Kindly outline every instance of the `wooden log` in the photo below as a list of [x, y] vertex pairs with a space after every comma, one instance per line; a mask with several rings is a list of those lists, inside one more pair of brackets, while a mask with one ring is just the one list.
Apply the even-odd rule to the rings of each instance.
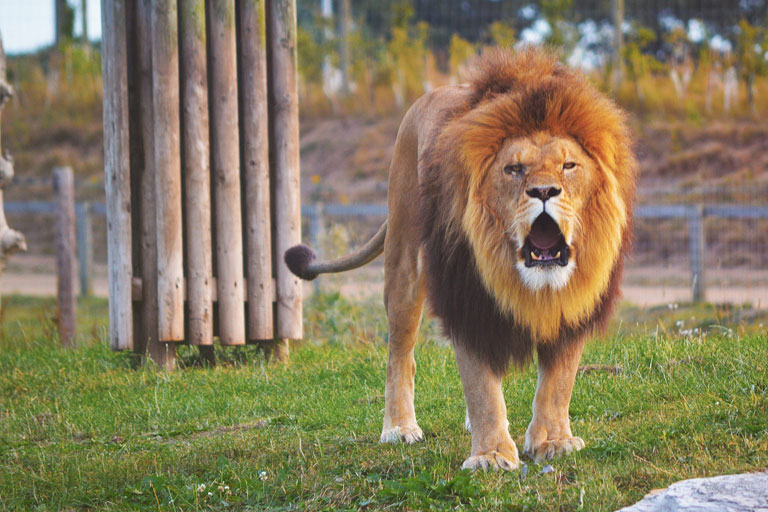
[[296, 56], [296, 0], [270, 0], [268, 4], [268, 30], [271, 91], [270, 112], [272, 143], [271, 153], [273, 160], [272, 176], [274, 189], [273, 204], [275, 220], [275, 234], [274, 255], [277, 292], [277, 337], [285, 339], [302, 339], [302, 307], [300, 282], [288, 269], [283, 260], [283, 255], [288, 248], [299, 243], [301, 238], [298, 100]]
[[76, 298], [75, 291], [76, 261], [74, 183], [73, 173], [71, 167], [58, 167], [53, 170], [53, 181], [56, 198], [56, 222], [57, 272], [58, 330], [61, 343], [65, 346], [72, 346], [74, 342], [76, 326]]
[[[142, 273], [142, 247], [141, 232], [142, 218], [145, 214], [142, 209], [140, 190], [144, 167], [144, 154], [141, 127], [140, 78], [138, 53], [142, 44], [150, 48], [145, 42], [139, 41], [137, 37], [129, 37], [127, 42], [128, 84], [128, 97], [129, 131], [131, 206], [132, 240], [132, 266], [133, 274], [136, 279], [141, 279]], [[142, 362], [147, 351], [147, 340], [145, 333], [141, 304], [134, 299], [133, 304], [133, 350], [137, 363]], [[127, 2], [125, 11], [126, 15], [126, 34], [136, 34], [137, 28], [137, 2]]]
[[183, 160], [186, 263], [187, 329], [187, 342], [197, 345], [209, 345], [213, 343], [212, 263], [210, 177], [208, 93], [206, 54], [206, 28], [204, 0], [186, 0], [181, 3], [179, 18], [180, 23], [182, 103], [182, 154]]
[[131, 349], [133, 344], [133, 328], [131, 294], [132, 268], [131, 261], [131, 227], [127, 75], [125, 15], [125, 0], [102, 0], [102, 35], [103, 115], [106, 189], [108, 252], [110, 346], [114, 350]]
[[140, 306], [141, 331], [137, 335], [140, 345], [135, 347], [141, 356], [147, 355], [161, 368], [172, 370], [175, 366], [175, 344], [160, 343], [158, 325], [158, 282], [157, 229], [155, 186], [153, 90], [151, 34], [152, 7], [149, 2], [142, 1], [135, 4], [136, 14], [136, 35], [133, 41], [136, 54], [136, 66], [135, 70], [138, 80], [138, 93], [139, 117], [137, 138], [142, 143], [135, 159], [140, 168], [138, 189], [140, 210], [140, 223], [138, 235], [140, 239], [140, 262], [143, 290]]
[[271, 225], [270, 198], [268, 109], [265, 16], [264, 0], [238, 3], [239, 43], [240, 52], [239, 77], [242, 132], [246, 251], [247, 295], [248, 305], [247, 336], [250, 341], [273, 339], [273, 295]]
[[157, 258], [158, 324], [159, 340], [163, 342], [184, 341], [184, 331], [182, 210], [181, 187], [178, 37], [176, 0], [157, 0], [152, 3], [152, 24], [151, 29], [152, 57], [154, 148], [156, 218], [157, 224]]
[[239, 152], [235, 17], [234, 0], [229, 0], [207, 1], [211, 105], [211, 148], [214, 178], [215, 231], [219, 338], [222, 344], [231, 345], [245, 344], [244, 286]]

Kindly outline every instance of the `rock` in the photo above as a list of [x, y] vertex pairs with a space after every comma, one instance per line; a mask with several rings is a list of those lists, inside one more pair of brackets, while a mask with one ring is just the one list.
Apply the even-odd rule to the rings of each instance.
[[768, 472], [747, 474], [729, 475], [708, 478], [693, 479], [677, 482], [666, 489], [652, 493], [636, 504], [622, 509], [618, 512], [764, 512], [768, 512]]

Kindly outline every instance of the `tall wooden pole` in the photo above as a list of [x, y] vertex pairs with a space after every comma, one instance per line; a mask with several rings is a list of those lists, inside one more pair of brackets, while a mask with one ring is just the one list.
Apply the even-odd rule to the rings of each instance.
[[65, 346], [70, 346], [74, 343], [76, 327], [76, 297], [75, 286], [76, 264], [75, 212], [74, 197], [74, 179], [72, 169], [68, 167], [58, 167], [53, 170], [53, 181], [56, 198], [56, 220], [57, 272], [58, 330], [61, 343]]
[[212, 259], [210, 176], [208, 94], [206, 55], [206, 28], [204, 0], [186, 0], [181, 3], [179, 17], [180, 21], [182, 104], [182, 135], [184, 182], [185, 195], [184, 200], [188, 320], [187, 342], [197, 345], [213, 345]]
[[131, 295], [132, 270], [131, 255], [131, 219], [128, 114], [127, 65], [125, 19], [125, 0], [102, 0], [102, 72], [104, 93], [103, 102], [107, 221], [108, 251], [110, 345], [113, 350], [131, 349], [133, 345], [133, 329]]
[[239, 70], [242, 129], [242, 162], [244, 182], [244, 203], [245, 215], [247, 290], [248, 305], [247, 334], [249, 340], [271, 340], [273, 336], [273, 306], [274, 290], [272, 272], [272, 248], [271, 233], [267, 79], [265, 16], [264, 0], [238, 3], [239, 39], [240, 57]]
[[181, 182], [179, 81], [177, 6], [175, 0], [155, 0], [152, 4], [152, 59], [154, 139], [155, 191], [157, 230], [157, 280], [159, 313], [158, 318], [159, 340], [163, 342], [184, 341], [184, 313], [182, 215]]
[[275, 221], [274, 231], [275, 237], [275, 268], [277, 292], [277, 337], [284, 339], [302, 339], [302, 307], [300, 282], [288, 269], [283, 260], [283, 255], [288, 248], [299, 243], [301, 238], [298, 101], [296, 55], [296, 0], [269, 0], [268, 5], [268, 31], [271, 90], [271, 150], [273, 164], [272, 173], [274, 191], [273, 206]]
[[135, 13], [135, 36], [132, 40], [135, 63], [134, 73], [137, 81], [137, 98], [139, 114], [133, 134], [141, 143], [140, 147], [131, 163], [138, 175], [136, 193], [138, 197], [140, 223], [138, 229], [142, 286], [142, 298], [138, 308], [140, 320], [140, 328], [135, 337], [136, 343], [134, 349], [141, 357], [148, 355], [160, 368], [171, 370], [175, 367], [175, 354], [176, 348], [174, 344], [160, 342], [158, 325], [157, 230], [155, 187], [156, 179], [154, 156], [154, 132], [151, 30], [152, 6], [147, 0], [134, 3]]
[[233, 0], [208, 1], [209, 52], [211, 100], [211, 148], [214, 178], [214, 190], [217, 285], [219, 339], [223, 345], [239, 345], [245, 343], [244, 285], [241, 204], [239, 140], [235, 9]]

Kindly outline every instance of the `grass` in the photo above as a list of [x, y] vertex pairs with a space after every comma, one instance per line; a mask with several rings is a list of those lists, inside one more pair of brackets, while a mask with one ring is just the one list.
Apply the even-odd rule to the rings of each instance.
[[[0, 510], [434, 510], [463, 508], [469, 510], [614, 510], [678, 479], [768, 469], [768, 340], [763, 326], [721, 324], [732, 317], [708, 308], [652, 311], [649, 323], [635, 307], [621, 313], [628, 319], [612, 328], [607, 338], [589, 345], [582, 364], [619, 365], [618, 373], [597, 370], [579, 375], [570, 409], [574, 431], [588, 442], [584, 451], [552, 462], [552, 472], [528, 460], [524, 470], [511, 473], [468, 473], [458, 469], [471, 448], [469, 435], [463, 430], [464, 401], [452, 352], [439, 338], [434, 325], [428, 322], [417, 351], [416, 410], [427, 440], [415, 446], [378, 444], [383, 405], [386, 330], [380, 302], [351, 303], [332, 293], [308, 300], [306, 341], [295, 349], [286, 367], [267, 364], [253, 347], [217, 351], [221, 364], [213, 369], [199, 364], [193, 348], [180, 349], [183, 370], [168, 375], [146, 367], [134, 370], [131, 355], [111, 352], [106, 345], [105, 302], [92, 300], [80, 303], [79, 347], [69, 350], [58, 347], [54, 328], [55, 302], [13, 296], [3, 300], [0, 348]], [[512, 436], [521, 447], [535, 385], [534, 368], [510, 375], [504, 387]], [[721, 316], [707, 324], [706, 314]]]

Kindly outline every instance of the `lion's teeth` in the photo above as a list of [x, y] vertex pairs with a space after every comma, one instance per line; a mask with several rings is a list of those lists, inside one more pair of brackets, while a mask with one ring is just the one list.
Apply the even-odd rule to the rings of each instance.
[[536, 260], [537, 260], [541, 259], [532, 251], [531, 252], [531, 257]]
[[554, 257], [556, 259], [560, 257], [561, 253], [559, 250]]

